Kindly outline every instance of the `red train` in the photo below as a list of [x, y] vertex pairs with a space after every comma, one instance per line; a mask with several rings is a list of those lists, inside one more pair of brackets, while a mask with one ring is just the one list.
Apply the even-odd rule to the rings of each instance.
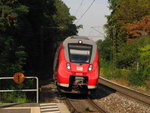
[[53, 77], [56, 83], [58, 88], [61, 92], [72, 93], [86, 93], [90, 92], [95, 89], [96, 89], [98, 81], [99, 73], [99, 58], [97, 46], [95, 42], [91, 40], [86, 37], [75, 36], [71, 36], [71, 37], [66, 38], [63, 42], [57, 49], [55, 56], [54, 62], [54, 66], [53, 68], [54, 72]]

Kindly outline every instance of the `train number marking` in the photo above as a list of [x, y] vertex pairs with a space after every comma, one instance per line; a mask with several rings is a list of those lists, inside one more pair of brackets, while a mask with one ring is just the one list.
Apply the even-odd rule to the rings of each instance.
[[76, 70], [79, 71], [83, 71], [83, 67], [77, 67]]

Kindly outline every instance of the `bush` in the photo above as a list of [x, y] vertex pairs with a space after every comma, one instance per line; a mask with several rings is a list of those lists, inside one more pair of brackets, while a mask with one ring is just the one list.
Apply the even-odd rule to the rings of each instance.
[[117, 69], [114, 69], [113, 64], [110, 62], [108, 62], [102, 59], [101, 62], [101, 71], [103, 74], [105, 78], [109, 79], [116, 78], [120, 78], [122, 76], [121, 71], [122, 70], [115, 68]]
[[[34, 102], [34, 99], [35, 97], [32, 92], [8, 92], [6, 93], [0, 93], [0, 103], [23, 103], [30, 102]], [[0, 81], [0, 88], [3, 90], [14, 90], [29, 89], [33, 89], [37, 86], [33, 85], [35, 84], [35, 80], [31, 79], [31, 80], [28, 79], [24, 81], [24, 82], [20, 84], [16, 84], [13, 80], [8, 80]], [[1, 83], [2, 81], [3, 83], [3, 84]]]
[[102, 59], [101, 60], [101, 69], [100, 69], [102, 74], [103, 74], [105, 78], [110, 79], [112, 78], [112, 66], [110, 62], [109, 64], [109, 62]]
[[25, 93], [14, 92], [12, 93], [5, 93], [1, 94], [0, 102], [3, 103], [27, 103], [28, 101], [27, 97], [26, 97]]
[[146, 85], [143, 74], [141, 71], [137, 72], [136, 70], [132, 70], [130, 74], [129, 74], [127, 78], [129, 82], [129, 85], [141, 86], [145, 86]]
[[150, 65], [146, 67], [143, 72], [143, 77], [146, 79], [150, 79]]

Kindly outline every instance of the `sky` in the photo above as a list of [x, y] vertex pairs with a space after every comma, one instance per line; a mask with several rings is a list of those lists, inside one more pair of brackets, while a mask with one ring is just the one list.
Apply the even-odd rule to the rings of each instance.
[[109, 10], [108, 5], [109, 5], [107, 1], [108, 0], [95, 0], [95, 1], [88, 11], [83, 15], [84, 13], [88, 8], [93, 1], [94, 0], [62, 0], [70, 9], [70, 14], [76, 17], [77, 19], [74, 23], [77, 25], [83, 25], [83, 29], [79, 29], [78, 31], [79, 31], [78, 35], [81, 36], [87, 36], [93, 40], [95, 41], [100, 39], [103, 40], [104, 38], [105, 32], [104, 34], [104, 29], [103, 27], [105, 23], [106, 25], [107, 19], [105, 16], [110, 14], [111, 11]]

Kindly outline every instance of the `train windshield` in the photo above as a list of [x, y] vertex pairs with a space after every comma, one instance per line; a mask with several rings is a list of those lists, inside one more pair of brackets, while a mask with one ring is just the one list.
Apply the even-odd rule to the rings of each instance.
[[91, 45], [83, 44], [68, 44], [69, 54], [70, 62], [79, 63], [89, 63], [91, 58], [92, 46]]

